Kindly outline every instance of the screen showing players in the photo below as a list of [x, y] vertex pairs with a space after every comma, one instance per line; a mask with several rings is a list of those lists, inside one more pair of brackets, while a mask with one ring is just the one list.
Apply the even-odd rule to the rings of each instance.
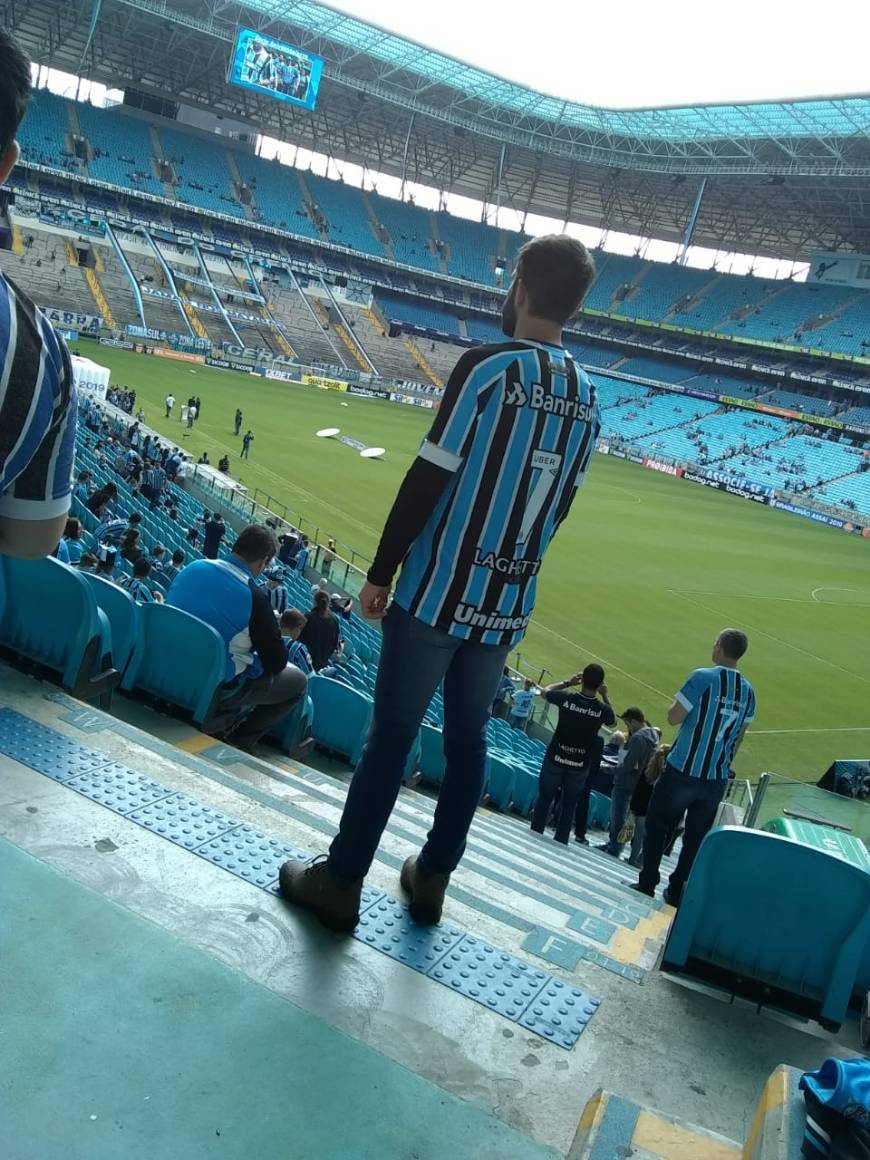
[[324, 62], [322, 58], [250, 29], [240, 29], [231, 61], [228, 76], [230, 82], [310, 110], [314, 109]]

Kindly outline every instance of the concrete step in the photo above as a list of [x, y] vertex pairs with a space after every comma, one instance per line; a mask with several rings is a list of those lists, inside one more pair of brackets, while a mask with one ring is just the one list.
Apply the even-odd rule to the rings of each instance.
[[733, 1141], [694, 1125], [652, 1110], [601, 1089], [588, 1102], [582, 1114], [574, 1141], [568, 1153], [569, 1160], [613, 1160], [617, 1157], [630, 1157], [634, 1160], [738, 1160], [743, 1154], [742, 1147]]

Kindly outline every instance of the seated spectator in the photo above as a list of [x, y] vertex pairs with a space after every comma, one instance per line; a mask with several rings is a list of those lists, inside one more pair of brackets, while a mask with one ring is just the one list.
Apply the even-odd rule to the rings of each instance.
[[67, 555], [67, 561], [73, 565], [78, 564], [81, 559], [84, 549], [82, 541], [82, 525], [76, 517], [68, 517], [61, 543], [65, 544]]
[[226, 474], [228, 474], [230, 470], [230, 463], [228, 455], [224, 454], [220, 459], [218, 465], [218, 470]]
[[139, 603], [163, 603], [164, 599], [161, 593], [151, 588], [148, 583], [152, 570], [151, 563], [149, 559], [143, 555], [134, 563], [132, 578], [122, 574], [117, 584], [127, 590], [132, 597]]
[[628, 736], [626, 744], [619, 754], [619, 760], [614, 770], [613, 792], [611, 796], [610, 831], [609, 840], [598, 848], [618, 859], [621, 855], [624, 842], [620, 842], [620, 834], [626, 823], [630, 802], [639, 778], [646, 767], [658, 743], [658, 736], [646, 720], [642, 710], [636, 707], [630, 707], [619, 717], [625, 724]]
[[313, 675], [314, 671], [313, 662], [306, 646], [299, 638], [307, 622], [306, 616], [295, 608], [284, 610], [281, 616], [280, 623], [282, 637], [287, 647], [287, 659], [289, 663], [294, 665], [307, 676]]
[[105, 485], [96, 491], [89, 497], [85, 503], [86, 508], [94, 514], [101, 518], [103, 517], [109, 505], [115, 501], [117, 497], [117, 489], [115, 484], [110, 482]]
[[149, 558], [152, 570], [156, 579], [161, 580], [168, 560], [168, 554], [165, 547], [159, 543], [153, 546]]
[[352, 598], [348, 597], [344, 597], [338, 593], [333, 593], [330, 598], [330, 610], [336, 615], [348, 621], [351, 617], [353, 606]]
[[90, 494], [91, 472], [84, 470], [78, 473], [76, 480], [76, 485], [74, 490], [74, 494], [77, 499], [86, 504]]
[[140, 530], [136, 527], [131, 527], [126, 531], [122, 537], [120, 545], [120, 554], [122, 558], [133, 564], [145, 556], [145, 554], [139, 543], [141, 536]]
[[273, 567], [264, 573], [266, 594], [273, 612], [279, 617], [287, 609], [289, 596], [284, 583], [284, 573], [282, 568]]
[[316, 583], [311, 586], [311, 598], [313, 602], [320, 591], [328, 594], [328, 582], [326, 578], [322, 578]]
[[162, 578], [165, 585], [169, 586], [183, 568], [186, 560], [185, 552], [181, 549], [176, 549], [172, 555], [170, 563], [163, 567]]
[[517, 690], [511, 695], [511, 709], [508, 721], [512, 728], [522, 732], [526, 732], [531, 715], [533, 701], [536, 694], [533, 682], [526, 680], [523, 689]]
[[120, 544], [123, 537], [130, 529], [139, 529], [141, 522], [141, 513], [133, 512], [127, 517], [120, 516], [116, 517], [109, 516], [94, 530], [93, 537], [95, 542], [104, 543]]
[[[296, 667], [287, 663], [287, 655], [281, 632], [265, 593], [255, 583], [270, 563], [278, 546], [273, 535], [266, 528], [250, 525], [238, 536], [228, 560], [198, 560], [185, 567], [172, 584], [167, 603], [195, 616], [214, 627], [225, 641], [227, 652], [225, 696], [221, 706], [228, 725], [225, 738], [235, 746], [250, 751], [260, 738], [282, 719], [305, 693], [307, 677]], [[252, 710], [241, 718], [244, 709]]]
[[299, 638], [309, 651], [315, 672], [320, 672], [326, 668], [335, 654], [339, 651], [341, 642], [338, 621], [329, 608], [329, 596], [324, 590], [318, 590], [314, 597], [312, 610], [307, 614], [307, 621]]
[[118, 557], [118, 550], [114, 545], [100, 544], [97, 549], [95, 554], [97, 558], [96, 574], [112, 581], [114, 578]]
[[98, 557], [94, 554], [86, 551], [81, 557], [78, 567], [79, 571], [90, 573], [96, 573], [98, 564]]

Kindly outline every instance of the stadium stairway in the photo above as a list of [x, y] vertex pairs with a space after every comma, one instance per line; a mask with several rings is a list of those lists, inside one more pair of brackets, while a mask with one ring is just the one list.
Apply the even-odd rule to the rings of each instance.
[[84, 276], [95, 302], [98, 312], [108, 327], [113, 330], [117, 329], [117, 323], [106, 298], [95, 269], [84, 267]]
[[426, 377], [428, 381], [440, 388], [444, 388], [444, 380], [439, 376], [414, 339], [409, 335], [402, 335], [403, 344], [414, 361]]
[[[827, 1033], [768, 1017], [662, 976], [654, 968], [672, 912], [629, 889], [633, 871], [595, 850], [532, 835], [522, 818], [480, 809], [472, 826], [466, 858], [452, 880], [444, 921], [431, 933], [411, 925], [397, 890], [398, 869], [431, 826], [433, 799], [404, 789], [367, 882], [362, 920], [354, 938], [339, 940], [277, 898], [275, 880], [282, 859], [324, 851], [342, 807], [350, 770], [323, 760], [320, 771], [280, 756], [267, 762], [241, 753], [136, 701], [115, 696], [114, 717], [0, 665], [0, 891], [5, 922], [14, 934], [0, 963], [8, 1082], [0, 1090], [0, 1121], [41, 1160], [68, 1160], [70, 1132], [86, 1141], [79, 1153], [95, 1160], [126, 1155], [276, 1156], [468, 1158], [660, 1156], [675, 1160], [735, 1154], [686, 1150], [686, 1136], [671, 1128], [683, 1150], [651, 1150], [651, 1122], [702, 1124], [718, 1148], [748, 1135], [757, 1091], [776, 1065], [811, 1068], [841, 1046]], [[619, 1120], [624, 1139], [580, 1120], [581, 1109], [603, 1086], [638, 1111]], [[591, 1146], [610, 1139], [609, 1152]]]

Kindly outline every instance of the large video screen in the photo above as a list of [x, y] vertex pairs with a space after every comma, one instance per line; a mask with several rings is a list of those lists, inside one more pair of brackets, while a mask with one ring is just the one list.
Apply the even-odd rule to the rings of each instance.
[[311, 110], [315, 107], [318, 89], [323, 68], [323, 59], [286, 43], [244, 27], [239, 32], [228, 72], [228, 80], [235, 84]]

